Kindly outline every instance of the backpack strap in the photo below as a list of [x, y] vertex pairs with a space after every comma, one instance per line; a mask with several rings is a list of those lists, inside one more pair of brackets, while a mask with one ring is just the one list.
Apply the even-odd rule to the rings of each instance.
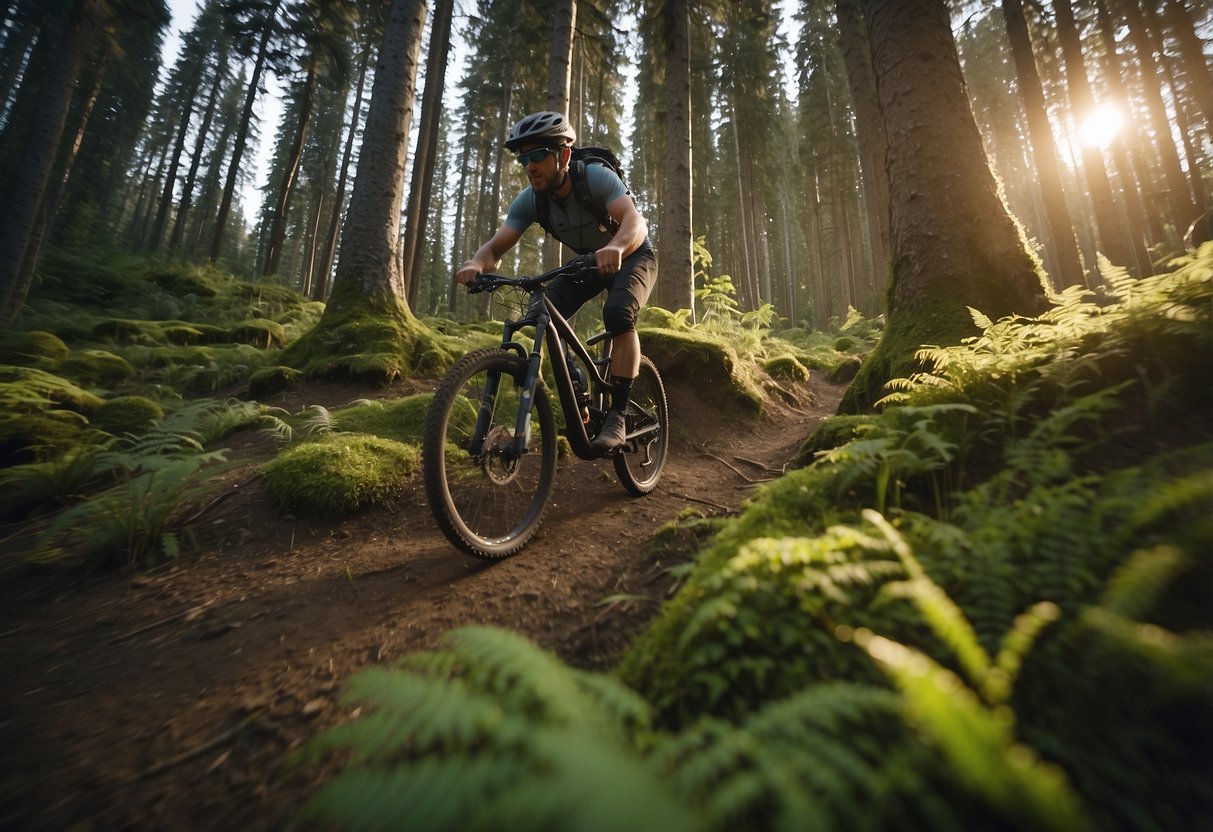
[[[581, 207], [593, 216], [596, 221], [613, 236], [619, 228], [619, 224], [604, 207], [597, 204], [590, 193], [585, 172], [586, 162], [581, 159], [572, 159], [569, 164], [569, 174], [572, 184], [572, 193]], [[550, 197], [545, 193], [541, 194], [533, 191], [537, 221], [546, 232], [560, 239], [551, 219]]]
[[572, 179], [573, 193], [580, 205], [597, 220], [601, 228], [605, 229], [613, 236], [619, 228], [619, 224], [604, 207], [597, 204], [593, 199], [589, 191], [587, 179], [585, 171], [587, 163], [582, 158], [570, 162], [569, 168]]

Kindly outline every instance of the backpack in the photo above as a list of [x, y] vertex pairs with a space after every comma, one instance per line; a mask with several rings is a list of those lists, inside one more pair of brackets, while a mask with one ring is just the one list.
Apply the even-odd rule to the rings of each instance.
[[[586, 164], [601, 164], [607, 166], [623, 179], [621, 163], [616, 154], [608, 148], [595, 146], [578, 147], [573, 146], [569, 164], [569, 173], [572, 183], [572, 193], [580, 205], [598, 221], [600, 227], [606, 230], [613, 236], [620, 225], [610, 215], [604, 206], [597, 205], [590, 194], [585, 173]], [[534, 197], [538, 222], [548, 233], [559, 238], [551, 222], [549, 195], [536, 193]]]

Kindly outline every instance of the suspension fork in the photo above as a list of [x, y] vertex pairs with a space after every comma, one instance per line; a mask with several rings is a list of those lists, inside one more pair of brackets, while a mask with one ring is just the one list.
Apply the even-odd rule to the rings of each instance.
[[550, 322], [541, 316], [534, 324], [535, 332], [533, 348], [528, 356], [520, 390], [520, 399], [514, 436], [511, 448], [511, 457], [517, 459], [527, 452], [531, 433], [531, 416], [534, 404], [534, 396], [542, 366], [544, 338]]

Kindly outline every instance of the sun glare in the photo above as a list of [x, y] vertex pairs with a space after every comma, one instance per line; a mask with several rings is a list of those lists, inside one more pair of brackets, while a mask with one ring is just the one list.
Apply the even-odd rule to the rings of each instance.
[[1105, 148], [1111, 143], [1123, 122], [1123, 115], [1120, 109], [1114, 105], [1108, 104], [1102, 104], [1089, 114], [1080, 129], [1080, 139], [1085, 144]]

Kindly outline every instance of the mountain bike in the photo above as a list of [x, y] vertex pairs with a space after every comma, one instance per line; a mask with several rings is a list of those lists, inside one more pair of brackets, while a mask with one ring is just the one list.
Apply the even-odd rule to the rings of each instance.
[[[479, 558], [500, 559], [519, 552], [539, 527], [553, 490], [560, 447], [556, 419], [543, 371], [545, 353], [551, 356], [551, 375], [563, 416], [564, 434], [574, 456], [586, 461], [602, 456], [590, 443], [600, 427], [610, 401], [611, 334], [602, 331], [583, 342], [545, 294], [545, 285], [562, 274], [580, 278], [596, 270], [592, 253], [536, 277], [509, 277], [483, 272], [469, 286], [469, 292], [491, 292], [514, 286], [524, 297], [517, 320], [505, 320], [500, 346], [474, 350], [457, 361], [438, 386], [426, 418], [422, 457], [426, 493], [439, 527], [456, 547]], [[658, 483], [667, 454], [669, 431], [667, 403], [662, 379], [652, 361], [643, 356], [625, 415], [626, 433], [624, 448], [610, 454], [617, 476], [626, 489], [638, 497], [650, 493]], [[534, 332], [529, 344], [517, 339], [518, 334], [529, 327]]]

